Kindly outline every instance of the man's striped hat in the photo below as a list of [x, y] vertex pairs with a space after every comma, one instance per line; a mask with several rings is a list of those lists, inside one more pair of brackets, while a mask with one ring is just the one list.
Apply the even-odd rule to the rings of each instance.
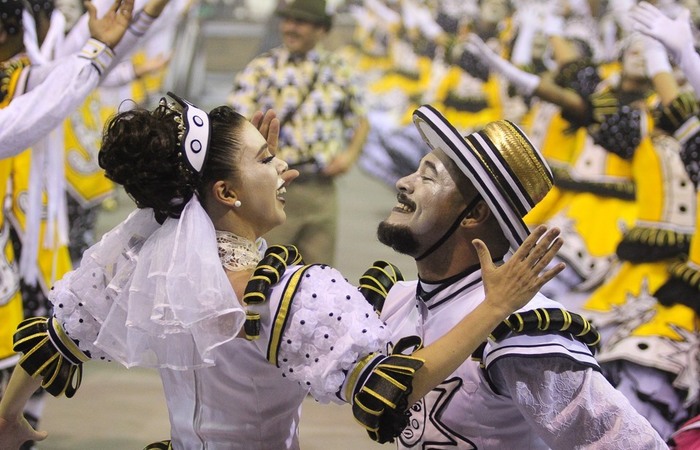
[[428, 146], [434, 150], [442, 150], [456, 165], [475, 187], [496, 217], [513, 250], [516, 250], [529, 235], [529, 229], [522, 219], [545, 195], [553, 186], [553, 177], [550, 169], [539, 152], [520, 129], [514, 124], [506, 120], [495, 121], [488, 124], [481, 130], [463, 137], [439, 112], [429, 105], [424, 105], [414, 111], [413, 117], [414, 123]]

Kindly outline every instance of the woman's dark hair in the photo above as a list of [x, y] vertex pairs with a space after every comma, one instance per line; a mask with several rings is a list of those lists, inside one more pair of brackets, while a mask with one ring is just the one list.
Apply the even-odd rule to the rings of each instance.
[[181, 151], [178, 139], [178, 122], [174, 119], [181, 116], [180, 112], [161, 104], [153, 112], [143, 109], [136, 109], [119, 113], [110, 120], [106, 126], [98, 159], [100, 167], [104, 169], [107, 178], [121, 185], [139, 208], [153, 208], [158, 223], [163, 223], [167, 217], [178, 218], [186, 204], [195, 193], [201, 193], [206, 187], [219, 180], [237, 178], [236, 155], [241, 146], [240, 134], [241, 128], [246, 119], [228, 106], [217, 107], [209, 113], [211, 130], [210, 141], [204, 166], [200, 175], [191, 169]]

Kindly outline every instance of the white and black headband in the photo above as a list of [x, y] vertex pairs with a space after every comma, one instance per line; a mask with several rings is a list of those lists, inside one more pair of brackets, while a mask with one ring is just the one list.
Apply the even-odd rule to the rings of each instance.
[[209, 147], [211, 132], [210, 122], [208, 114], [188, 101], [168, 91], [167, 95], [176, 101], [183, 108], [179, 122], [180, 130], [178, 136], [178, 140], [180, 144], [181, 151], [190, 167], [197, 173], [201, 174], [204, 164], [206, 160]]

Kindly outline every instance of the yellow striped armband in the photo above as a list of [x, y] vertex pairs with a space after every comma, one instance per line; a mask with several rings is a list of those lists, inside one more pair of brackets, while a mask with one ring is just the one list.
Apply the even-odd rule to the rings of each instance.
[[395, 265], [385, 261], [375, 261], [371, 267], [360, 277], [360, 281], [359, 290], [377, 313], [381, 313], [385, 299], [390, 289], [396, 282], [404, 280], [402, 273]]
[[[381, 443], [392, 442], [408, 424], [408, 398], [412, 390], [412, 382], [416, 372], [424, 364], [424, 360], [399, 353], [405, 347], [400, 340], [393, 354], [373, 361], [373, 367], [366, 367], [364, 373], [365, 381], [360, 380], [355, 388], [355, 392], [352, 403], [353, 413], [357, 421], [365, 427], [371, 439]], [[421, 348], [420, 339], [412, 337], [418, 339], [418, 343], [414, 348]]]
[[658, 127], [672, 134], [676, 132], [687, 120], [696, 115], [699, 111], [698, 104], [694, 93], [687, 92], [681, 94], [665, 107], [659, 108], [655, 111], [655, 120]]
[[688, 253], [690, 249], [690, 244], [693, 234], [683, 233], [678, 231], [649, 227], [635, 226], [625, 232], [623, 238], [619, 243], [616, 249], [616, 254], [620, 260], [637, 263], [642, 262], [653, 262], [676, 257], [682, 257]]
[[682, 280], [690, 286], [696, 290], [700, 291], [700, 271], [697, 270], [689, 265], [684, 261], [679, 261], [671, 264], [669, 270], [671, 276]]
[[569, 333], [577, 340], [585, 344], [594, 352], [597, 348], [600, 341], [600, 335], [590, 322], [580, 315], [560, 308], [539, 308], [536, 309], [512, 314], [494, 329], [489, 338], [493, 340], [498, 341], [511, 333], [528, 333], [535, 332], [558, 333]]
[[591, 120], [597, 123], [602, 123], [606, 116], [612, 115], [618, 112], [620, 105], [619, 100], [614, 93], [608, 90], [593, 93], [588, 99], [591, 110]]
[[669, 268], [670, 278], [652, 295], [663, 305], [669, 307], [678, 304], [686, 305], [694, 310], [696, 315], [700, 315], [700, 272], [684, 260], [680, 260], [671, 264]]
[[[258, 264], [253, 274], [247, 284], [244, 294], [243, 301], [245, 305], [254, 305], [263, 303], [267, 298], [271, 286], [279, 282], [288, 266], [298, 264], [302, 262], [302, 258], [295, 246], [290, 246], [272, 245], [266, 251], [265, 256]], [[255, 340], [259, 338], [261, 325], [260, 322], [261, 318], [259, 314], [251, 311], [247, 311], [244, 325], [245, 337], [249, 340]]]
[[284, 290], [283, 294], [277, 309], [269, 340], [267, 356], [268, 361], [278, 367], [278, 357], [280, 344], [285, 331], [291, 305], [303, 275], [313, 265], [308, 265], [299, 269], [293, 274]]
[[72, 397], [79, 387], [82, 379], [82, 363], [90, 359], [65, 332], [56, 319], [42, 317], [34, 317], [21, 322], [14, 335], [14, 351], [24, 354], [19, 361], [20, 366], [34, 378], [41, 377], [43, 381], [41, 385], [46, 391], [55, 396], [65, 394], [68, 398]]

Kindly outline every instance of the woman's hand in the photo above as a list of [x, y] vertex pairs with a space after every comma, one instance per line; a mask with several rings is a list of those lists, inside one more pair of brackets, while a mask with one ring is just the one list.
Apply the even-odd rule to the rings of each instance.
[[47, 432], [43, 431], [35, 431], [24, 417], [20, 416], [17, 421], [9, 421], [4, 418], [0, 417], [0, 448], [8, 450], [14, 450], [19, 449], [22, 444], [28, 441], [41, 441], [47, 438]]
[[550, 269], [545, 270], [564, 242], [559, 237], [560, 231], [557, 227], [549, 230], [544, 226], [538, 226], [516, 251], [513, 256], [500, 266], [496, 266], [493, 262], [489, 251], [483, 241], [476, 239], [472, 242], [476, 249], [480, 261], [485, 292], [486, 301], [494, 308], [499, 308], [508, 315], [528, 303], [541, 288], [565, 268], [565, 263], [559, 263]]
[[280, 122], [273, 110], [269, 110], [264, 113], [261, 111], [256, 112], [251, 119], [251, 123], [258, 129], [267, 142], [270, 153], [275, 154], [277, 153], [279, 138], [280, 126]]

